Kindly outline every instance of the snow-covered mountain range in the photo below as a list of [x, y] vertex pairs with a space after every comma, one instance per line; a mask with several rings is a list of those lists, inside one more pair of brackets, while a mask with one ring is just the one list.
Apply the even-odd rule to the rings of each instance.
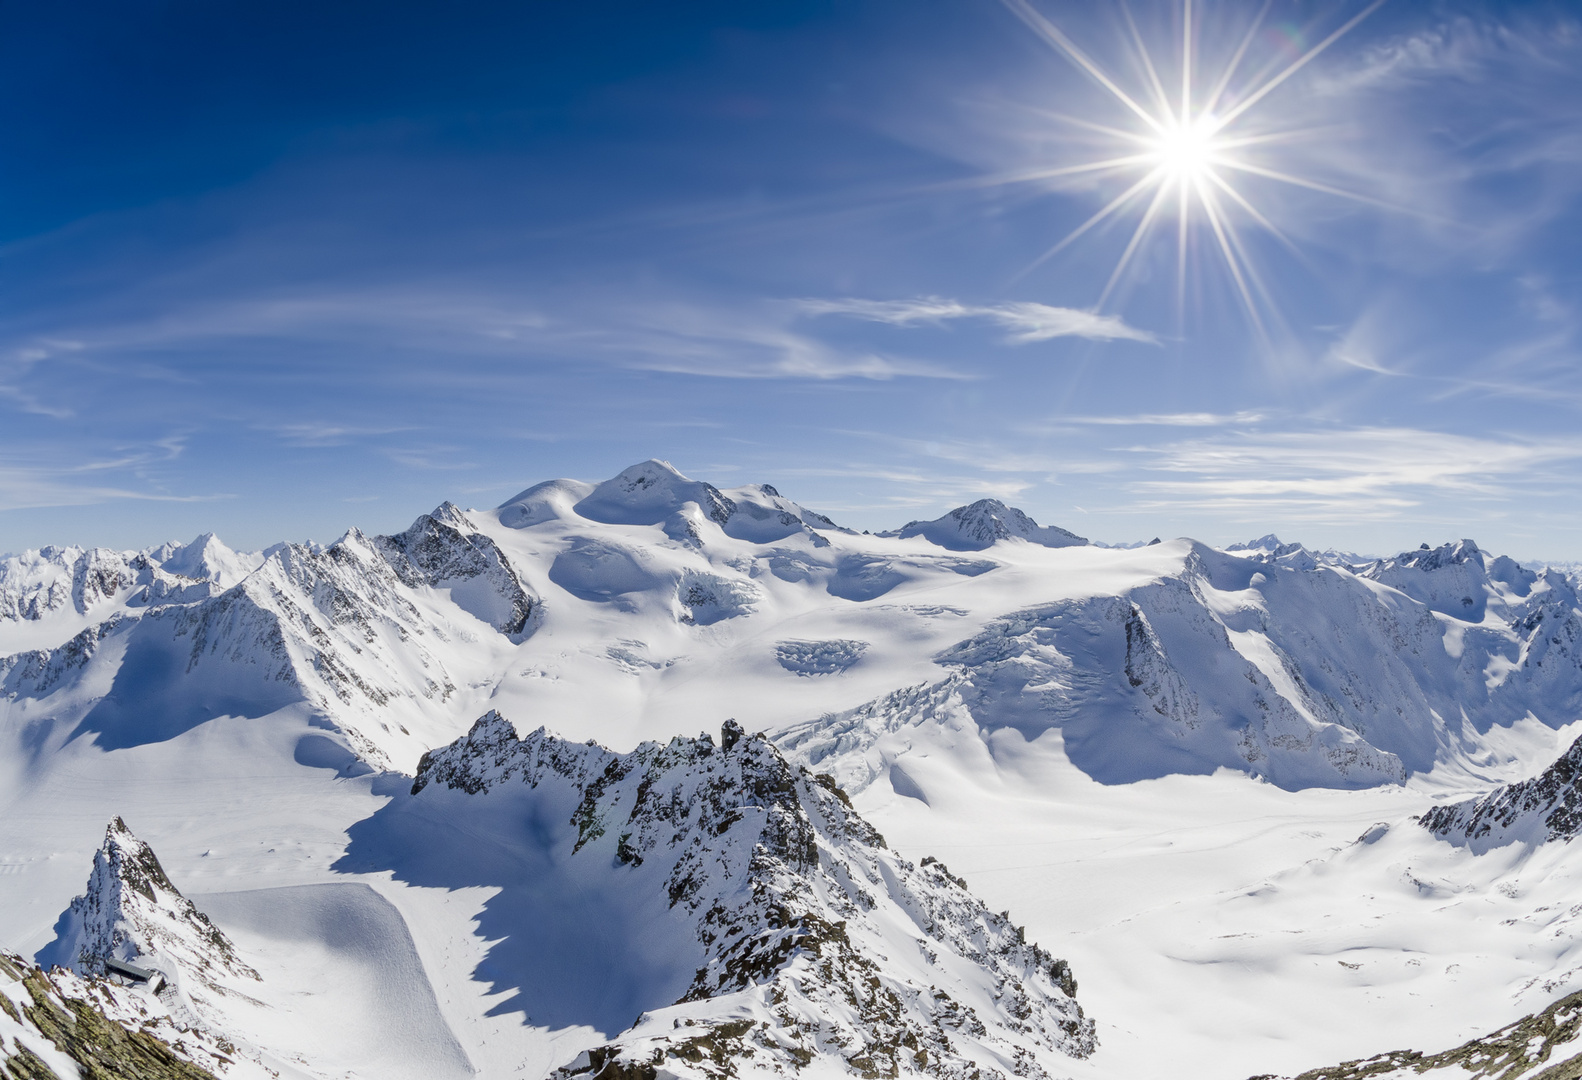
[[[1527, 903], [1514, 878], [1542, 863], [1563, 879], [1570, 776], [1540, 778], [1582, 721], [1582, 620], [1575, 578], [1453, 541], [1378, 560], [1310, 551], [1272, 536], [1222, 550], [1188, 539], [1106, 548], [989, 499], [882, 534], [855, 533], [761, 485], [721, 489], [649, 460], [602, 483], [549, 480], [487, 511], [444, 504], [399, 533], [234, 553], [212, 536], [137, 552], [53, 547], [0, 560], [0, 848], [0, 942], [98, 977], [92, 956], [165, 963], [197, 1023], [305, 1075], [637, 1074], [718, 1075], [723, 1059], [778, 1072], [1137, 1075], [1162, 1039], [1207, 1062], [1223, 1017], [1179, 981], [1229, 962], [1268, 970], [1309, 896], [1411, 880], [1413, 893], [1353, 932], [1315, 923], [1304, 947], [1344, 957], [1435, 894], [1447, 928], [1480, 896], [1497, 905]], [[1446, 1044], [1542, 1007], [1582, 971], [1566, 936], [1538, 954], [1507, 947], [1499, 929], [1477, 958], [1404, 969], [1437, 1002], [1469, 963], [1485, 982], [1421, 1029]], [[1257, 1018], [1242, 1075], [1385, 1050], [1284, 1019], [1281, 996], [1254, 978], [1218, 987]], [[117, 815], [137, 825], [196, 888], [189, 904], [129, 830], [99, 833]], [[1225, 902], [1245, 912], [1242, 931], [1188, 945]], [[336, 1031], [301, 1010], [326, 995], [363, 1019]], [[160, 923], [195, 950], [210, 927], [233, 961], [158, 943]], [[363, 984], [392, 977], [404, 988], [392, 1006]], [[1351, 1000], [1320, 978], [1302, 1000]], [[729, 748], [698, 737], [733, 716]], [[151, 861], [144, 889], [111, 887]], [[1082, 973], [1084, 1014], [1065, 983]], [[1145, 856], [1168, 834], [1169, 858]], [[1518, 867], [1511, 851], [1545, 848]]]
[[851, 755], [925, 719], [905, 703], [927, 698], [929, 715], [959, 710], [982, 732], [1014, 727], [1029, 738], [1060, 727], [1074, 762], [1106, 783], [1231, 766], [1291, 787], [1391, 784], [1445, 762], [1476, 758], [1487, 730], [1530, 716], [1556, 727], [1582, 713], [1582, 625], [1574, 582], [1558, 572], [1534, 572], [1463, 541], [1351, 566], [1266, 537], [1262, 546], [1224, 553], [1186, 539], [1124, 552], [1097, 548], [989, 499], [881, 537], [855, 535], [761, 486], [723, 491], [647, 461], [598, 486], [552, 480], [484, 513], [443, 505], [394, 537], [368, 537], [354, 530], [327, 547], [289, 544], [240, 556], [211, 536], [139, 553], [54, 548], [9, 559], [0, 570], [0, 606], [8, 639], [43, 645], [0, 658], [0, 683], [13, 711], [52, 727], [45, 741], [90, 737], [106, 749], [170, 737], [218, 715], [258, 717], [295, 705], [370, 766], [411, 769], [422, 751], [451, 738], [492, 698], [535, 704], [547, 696], [527, 681], [629, 677], [626, 731], [597, 731], [621, 744], [649, 732], [636, 714], [721, 666], [749, 669], [766, 696], [789, 675], [873, 673], [836, 684], [859, 693], [773, 694], [782, 704], [749, 721], [772, 730], [796, 723], [794, 744]]

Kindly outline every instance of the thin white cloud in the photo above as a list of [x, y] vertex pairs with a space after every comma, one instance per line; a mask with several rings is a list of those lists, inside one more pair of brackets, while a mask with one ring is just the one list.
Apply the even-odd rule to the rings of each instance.
[[1261, 413], [1250, 411], [1242, 411], [1232, 414], [1222, 414], [1203, 412], [1194, 412], [1108, 416], [1085, 416], [1061, 418], [1063, 422], [1082, 425], [1115, 426], [1217, 427], [1254, 424], [1264, 421], [1266, 417]]
[[164, 467], [184, 454], [186, 435], [172, 434], [131, 445], [97, 449], [81, 457], [78, 445], [41, 443], [8, 446], [0, 456], [0, 511], [94, 505], [117, 501], [203, 502], [232, 498], [230, 494], [183, 494], [170, 491], [163, 480]]
[[898, 377], [969, 379], [975, 377], [932, 362], [838, 348], [785, 325], [785, 313], [776, 305], [727, 310], [683, 304], [654, 305], [620, 313], [603, 326], [573, 331], [555, 339], [557, 349], [599, 353], [626, 367], [685, 374], [742, 379], [784, 378], [889, 380]]
[[[885, 380], [900, 377], [959, 379], [977, 378], [939, 363], [836, 346], [791, 326], [798, 313], [777, 302], [724, 307], [682, 303], [585, 305], [547, 317], [533, 306], [503, 299], [396, 290], [301, 298], [284, 297], [197, 305], [149, 319], [76, 334], [70, 348], [86, 357], [123, 355], [161, 348], [214, 347], [262, 340], [311, 344], [383, 344], [406, 351], [441, 351], [448, 357], [539, 360], [552, 363], [572, 359], [594, 361], [624, 368], [739, 379], [772, 378]], [[1061, 332], [1050, 315], [1030, 312], [1021, 318], [1021, 333], [1027, 341]], [[370, 432], [319, 431], [306, 424], [301, 431], [280, 430], [281, 436], [313, 445], [331, 445], [326, 440]], [[35, 340], [18, 347], [31, 364], [58, 351]], [[449, 367], [432, 369], [451, 383], [461, 375]], [[20, 394], [1, 381], [0, 396]]]
[[1339, 520], [1389, 516], [1434, 498], [1501, 500], [1519, 490], [1530, 495], [1536, 486], [1570, 487], [1574, 463], [1582, 459], [1582, 439], [1521, 440], [1469, 436], [1402, 428], [1368, 428], [1343, 430], [1256, 433], [1134, 448], [1134, 452], [1152, 459], [1144, 469], [1172, 474], [1169, 478], [1134, 480], [1126, 488], [1143, 498], [1136, 509], [1183, 508], [1212, 511], [1253, 511], [1264, 516], [1277, 511], [1307, 510]]
[[1367, 371], [1376, 374], [1395, 376], [1404, 373], [1385, 364], [1379, 357], [1386, 355], [1400, 357], [1399, 327], [1395, 327], [1396, 320], [1386, 317], [1381, 305], [1376, 304], [1361, 314], [1347, 331], [1332, 343], [1324, 355], [1324, 360], [1330, 365]]
[[413, 428], [397, 426], [374, 427], [338, 424], [330, 422], [310, 421], [306, 422], [272, 425], [261, 425], [259, 429], [272, 433], [288, 446], [296, 448], [322, 448], [342, 446], [363, 439], [411, 431]]
[[865, 513], [882, 510], [911, 511], [957, 505], [987, 497], [1010, 500], [1034, 486], [1033, 481], [1022, 479], [987, 479], [977, 476], [941, 475], [922, 470], [911, 470], [878, 463], [859, 464], [837, 468], [777, 468], [777, 474], [789, 477], [827, 478], [845, 480], [872, 480], [884, 486], [870, 496], [866, 496], [859, 501], [824, 499], [818, 502], [819, 511], [838, 516], [845, 512]]
[[454, 460], [453, 455], [462, 451], [459, 447], [439, 445], [395, 447], [383, 449], [384, 455], [396, 463], [409, 468], [438, 471], [460, 471], [478, 468], [475, 462]]
[[1128, 340], [1158, 345], [1158, 338], [1151, 332], [1132, 327], [1117, 315], [1103, 315], [1086, 310], [1052, 306], [1034, 302], [1011, 302], [989, 305], [973, 305], [937, 297], [926, 297], [907, 300], [889, 301], [858, 299], [806, 299], [796, 302], [801, 311], [812, 316], [840, 315], [902, 327], [924, 324], [939, 325], [953, 320], [984, 319], [1007, 329], [1007, 342], [1024, 344], [1075, 336], [1091, 340]]
[[1468, 81], [1480, 80], [1493, 68], [1514, 61], [1546, 67], [1555, 66], [1557, 56], [1582, 46], [1582, 23], [1566, 17], [1545, 25], [1522, 26], [1461, 16], [1379, 42], [1362, 51], [1352, 65], [1331, 67], [1314, 81], [1318, 91], [1332, 93], [1362, 87], [1396, 89], [1412, 84], [1436, 82], [1447, 77]]

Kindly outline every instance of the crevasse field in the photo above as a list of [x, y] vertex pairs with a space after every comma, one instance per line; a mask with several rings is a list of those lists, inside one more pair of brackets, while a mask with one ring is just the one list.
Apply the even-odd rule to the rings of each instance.
[[[665, 1054], [673, 1032], [744, 1016], [781, 1041], [732, 1068], [827, 1075], [884, 1073], [839, 1033], [923, 1032], [897, 1067], [918, 1074], [1226, 1078], [1286, 1074], [1393, 1049], [1442, 1050], [1528, 1015], [1582, 986], [1575, 855], [1556, 825], [1518, 806], [1494, 833], [1425, 829], [1419, 815], [1545, 773], [1582, 730], [1582, 622], [1574, 577], [1489, 554], [1463, 539], [1381, 560], [1314, 552], [1271, 538], [1223, 551], [1184, 538], [1124, 549], [1101, 547], [988, 501], [886, 534], [853, 533], [762, 485], [722, 491], [649, 461], [602, 483], [540, 483], [493, 511], [440, 507], [402, 534], [234, 553], [213, 536], [143, 552], [46, 548], [0, 563], [0, 945], [29, 960], [84, 968], [107, 903], [155, 936], [99, 944], [158, 967], [174, 986], [148, 1007], [234, 1049], [207, 1065], [235, 1077], [542, 1077], [563, 1066], [592, 1073], [606, 1044], [659, 1055], [661, 1075], [710, 1075], [711, 1059]], [[110, 819], [125, 820], [124, 850], [155, 852], [172, 888], [122, 889], [100, 848]], [[843, 955], [896, 1000], [887, 1013], [812, 959], [839, 923]], [[1069, 962], [1079, 1015], [1049, 955]], [[756, 956], [750, 977], [728, 966], [729, 956]], [[803, 813], [809, 835], [774, 832]]]

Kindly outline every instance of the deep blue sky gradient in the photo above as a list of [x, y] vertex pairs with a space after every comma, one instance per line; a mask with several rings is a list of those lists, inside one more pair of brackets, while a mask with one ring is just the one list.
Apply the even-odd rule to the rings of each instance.
[[[1176, 306], [1174, 220], [1143, 248], [1116, 295], [1084, 332], [1022, 341], [1014, 305], [1091, 310], [1137, 219], [1134, 213], [1035, 266], [1036, 258], [1119, 191], [1115, 182], [984, 184], [985, 176], [1091, 158], [1085, 135], [1051, 113], [1125, 125], [1126, 113], [998, 2], [855, 3], [101, 3], [0, 6], [0, 550], [63, 542], [142, 546], [211, 529], [236, 546], [400, 527], [442, 499], [491, 506], [533, 481], [563, 474], [597, 480], [650, 455], [722, 485], [762, 480], [854, 527], [885, 528], [990, 493], [1080, 533], [1111, 542], [1185, 533], [1221, 543], [1274, 531], [1315, 544], [1378, 552], [1463, 536], [1523, 557], [1582, 559], [1582, 383], [1576, 359], [1582, 180], [1582, 25], [1567, 4], [1388, 3], [1248, 113], [1265, 130], [1302, 130], [1264, 160], [1370, 202], [1250, 177], [1237, 185], [1287, 236], [1289, 247], [1242, 217], [1242, 238], [1266, 288], [1264, 333], [1248, 318], [1206, 232], [1196, 236], [1183, 310]], [[1365, 5], [1277, 1], [1249, 56], [1278, 69]], [[1141, 87], [1113, 6], [1036, 4], [1129, 87]], [[1199, 3], [1205, 61], [1233, 46], [1250, 5]], [[1179, 6], [1139, 1], [1133, 10], [1169, 81]], [[922, 300], [958, 304], [950, 318], [915, 318]]]

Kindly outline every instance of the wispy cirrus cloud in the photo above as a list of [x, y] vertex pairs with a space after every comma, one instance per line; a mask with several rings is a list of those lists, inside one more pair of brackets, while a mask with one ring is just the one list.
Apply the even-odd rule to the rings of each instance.
[[742, 379], [762, 378], [847, 379], [887, 380], [899, 377], [966, 379], [974, 377], [940, 363], [839, 347], [791, 326], [779, 305], [749, 305], [734, 311], [688, 304], [666, 304], [628, 310], [608, 323], [568, 332], [561, 348], [596, 350], [624, 366], [663, 372]]
[[797, 307], [809, 316], [844, 316], [901, 327], [942, 324], [959, 320], [986, 320], [1008, 330], [1006, 340], [1017, 345], [1068, 337], [1107, 341], [1119, 339], [1159, 345], [1156, 334], [1130, 326], [1119, 315], [1103, 315], [1087, 310], [1054, 306], [1033, 302], [1009, 302], [979, 306], [941, 297], [925, 297], [906, 300], [836, 299], [806, 299], [797, 301]]
[[841, 481], [843, 487], [864, 487], [864, 481], [873, 482], [873, 494], [864, 494], [860, 500], [827, 499], [819, 501], [818, 510], [828, 513], [888, 511], [909, 512], [921, 509], [936, 510], [986, 497], [1012, 499], [1036, 485], [1032, 479], [1011, 477], [987, 478], [980, 475], [941, 474], [922, 469], [908, 469], [883, 460], [865, 463], [857, 462], [843, 467], [779, 467], [776, 473], [788, 477]]
[[0, 455], [0, 511], [93, 505], [119, 501], [146, 501], [180, 503], [205, 502], [232, 497], [226, 494], [183, 494], [164, 490], [149, 470], [182, 456], [186, 441], [180, 436], [168, 436], [140, 445], [119, 448], [112, 452], [72, 461], [61, 448], [36, 446]]
[[1252, 411], [1243, 411], [1230, 414], [1194, 412], [1139, 414], [1108, 416], [1079, 416], [1062, 418], [1062, 422], [1081, 425], [1114, 426], [1219, 427], [1260, 423], [1267, 418], [1264, 414]]
[[[199, 349], [236, 348], [265, 343], [272, 347], [375, 347], [410, 356], [440, 353], [451, 359], [517, 359], [553, 363], [572, 358], [628, 369], [735, 379], [887, 380], [902, 377], [965, 379], [977, 377], [938, 362], [839, 345], [797, 326], [801, 307], [767, 300], [724, 306], [682, 301], [561, 304], [552, 316], [543, 312], [558, 305], [496, 296], [400, 288], [298, 297], [243, 298], [180, 306], [146, 319], [71, 329], [70, 353], [81, 362]], [[1058, 334], [1054, 316], [1028, 315], [1020, 323], [1025, 341]], [[31, 357], [19, 373], [65, 350], [44, 346], [36, 335], [17, 347]], [[280, 431], [284, 437], [310, 442], [369, 432], [335, 431], [333, 423], [325, 430]], [[21, 400], [24, 391], [0, 378], [0, 394]], [[436, 376], [454, 380], [455, 372], [430, 368]]]
[[408, 426], [362, 426], [329, 422], [306, 421], [272, 425], [260, 425], [261, 429], [277, 436], [285, 445], [296, 448], [318, 448], [337, 447], [364, 440], [414, 430]]
[[1574, 489], [1575, 462], [1582, 461], [1582, 438], [1533, 440], [1471, 436], [1411, 429], [1373, 428], [1249, 433], [1131, 448], [1146, 459], [1145, 471], [1170, 474], [1169, 478], [1132, 480], [1125, 488], [1140, 498], [1134, 509], [1188, 508], [1200, 511], [1303, 514], [1344, 521], [1388, 516], [1436, 498], [1500, 500], [1545, 489]]

